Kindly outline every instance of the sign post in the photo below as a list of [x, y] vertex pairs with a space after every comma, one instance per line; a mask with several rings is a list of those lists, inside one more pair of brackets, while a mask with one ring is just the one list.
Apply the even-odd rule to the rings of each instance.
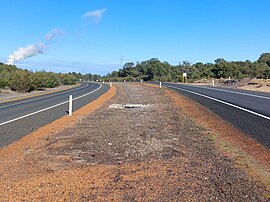
[[182, 80], [183, 83], [187, 83], [187, 73], [183, 73]]

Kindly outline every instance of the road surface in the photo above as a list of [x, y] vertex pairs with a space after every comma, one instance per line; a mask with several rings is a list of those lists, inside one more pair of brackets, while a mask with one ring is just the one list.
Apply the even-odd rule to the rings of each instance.
[[78, 87], [63, 91], [59, 92], [16, 101], [8, 102], [0, 104], [0, 148], [5, 146], [17, 140], [35, 130], [65, 115], [67, 115], [68, 111], [68, 103], [69, 95], [73, 95], [73, 110], [76, 110], [96, 99], [108, 90], [108, 85], [104, 85], [95, 83], [82, 83], [82, 85]]
[[269, 148], [270, 146], [270, 93], [257, 92], [235, 89], [215, 87], [206, 87], [183, 84], [162, 83], [162, 85], [170, 88], [198, 102], [203, 105], [216, 114], [242, 131], [246, 134], [255, 139], [262, 144]]

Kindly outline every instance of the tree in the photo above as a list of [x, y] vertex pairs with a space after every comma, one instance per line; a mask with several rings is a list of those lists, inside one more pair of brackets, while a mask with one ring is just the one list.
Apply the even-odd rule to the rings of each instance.
[[265, 53], [261, 54], [261, 55], [258, 60], [259, 63], [264, 63], [268, 65], [270, 68], [270, 53]]
[[40, 71], [42, 72], [36, 72], [31, 75], [31, 89], [34, 90], [41, 90], [45, 88], [52, 88], [56, 87], [60, 85], [59, 80], [57, 74], [50, 72]]
[[31, 90], [31, 85], [30, 72], [26, 70], [16, 70], [13, 74], [10, 83], [10, 88], [15, 91], [20, 92], [30, 92]]
[[68, 74], [60, 74], [60, 82], [64, 85], [72, 85], [76, 84], [76, 77], [74, 75]]
[[257, 62], [252, 62], [248, 60], [244, 61], [230, 62], [222, 58], [215, 59], [214, 64], [210, 63], [205, 64], [201, 62], [196, 63], [192, 65], [190, 62], [186, 61], [179, 65], [173, 66], [166, 62], [161, 62], [158, 58], [153, 58], [136, 64], [132, 63], [126, 63], [123, 68], [118, 71], [115, 71], [111, 74], [107, 75], [106, 79], [114, 79], [120, 81], [125, 79], [138, 80], [142, 79], [146, 81], [180, 81], [183, 73], [185, 72], [188, 73], [188, 77], [192, 80], [204, 78], [226, 78], [230, 77], [232, 78], [239, 79], [247, 77], [252, 78], [256, 77], [259, 78], [269, 78], [270, 64], [270, 53], [265, 53], [260, 56]]
[[218, 64], [225, 63], [226, 61], [226, 60], [222, 58], [219, 58], [214, 61], [217, 65]]
[[184, 67], [188, 67], [191, 66], [191, 62], [190, 62], [186, 60], [185, 61], [184, 60], [182, 64]]

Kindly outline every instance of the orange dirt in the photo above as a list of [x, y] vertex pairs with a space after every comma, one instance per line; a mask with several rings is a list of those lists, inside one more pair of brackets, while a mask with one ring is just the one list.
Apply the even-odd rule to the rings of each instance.
[[260, 144], [255, 140], [249, 137], [238, 130], [211, 112], [206, 108], [198, 103], [195, 102], [171, 90], [166, 90], [166, 94], [172, 98], [172, 99], [184, 112], [190, 116], [200, 125], [211, 130], [215, 134], [216, 134], [223, 139], [227, 141], [244, 151], [249, 155], [256, 159], [270, 169], [270, 150]]

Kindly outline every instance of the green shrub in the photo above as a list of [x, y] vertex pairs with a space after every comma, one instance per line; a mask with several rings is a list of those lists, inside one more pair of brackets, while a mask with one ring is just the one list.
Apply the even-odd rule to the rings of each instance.
[[64, 85], [74, 85], [76, 84], [76, 80], [77, 80], [75, 76], [70, 74], [60, 74], [59, 79], [60, 77], [60, 82]]
[[36, 72], [31, 75], [31, 89], [34, 90], [41, 90], [45, 88], [52, 88], [56, 87], [60, 85], [58, 78], [56, 74], [51, 72], [47, 72], [41, 71], [43, 72]]
[[10, 87], [13, 91], [22, 92], [30, 92], [31, 90], [31, 85], [30, 72], [29, 72], [25, 70], [16, 70], [13, 74], [10, 81]]

